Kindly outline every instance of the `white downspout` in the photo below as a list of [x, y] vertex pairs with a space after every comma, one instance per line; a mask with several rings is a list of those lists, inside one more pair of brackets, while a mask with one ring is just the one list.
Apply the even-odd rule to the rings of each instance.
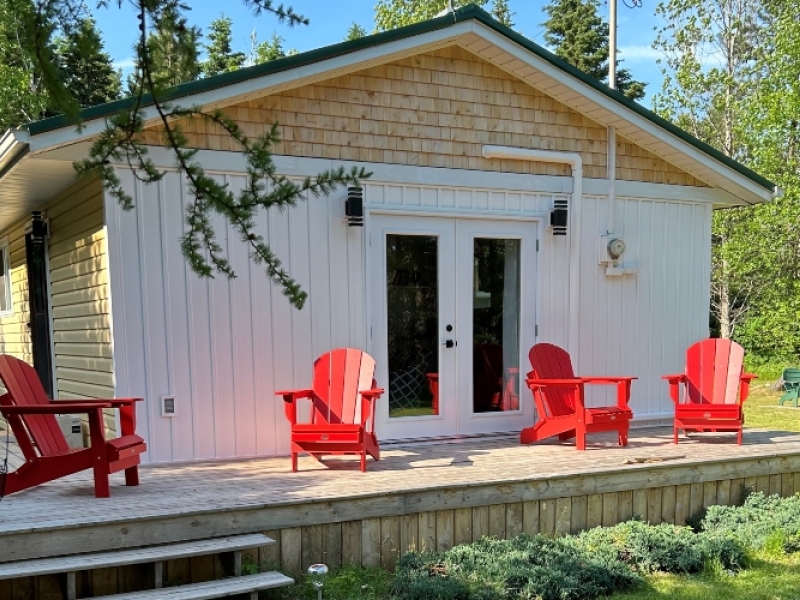
[[579, 302], [580, 298], [580, 269], [581, 214], [583, 171], [581, 156], [576, 153], [486, 145], [481, 152], [486, 159], [501, 159], [564, 164], [570, 165], [573, 182], [572, 199], [569, 209], [570, 264], [569, 275], [569, 313], [570, 317], [569, 334], [569, 350], [575, 361], [577, 358], [580, 328], [579, 324], [580, 310]]
[[615, 233], [615, 192], [616, 170], [616, 131], [614, 126], [608, 126], [607, 170], [608, 186], [608, 211], [606, 229], [607, 234]]

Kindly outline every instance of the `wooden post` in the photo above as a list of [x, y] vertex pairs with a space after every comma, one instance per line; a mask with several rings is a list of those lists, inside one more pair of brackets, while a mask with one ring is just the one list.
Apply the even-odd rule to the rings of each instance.
[[67, 600], [77, 600], [77, 591], [76, 572], [72, 571], [66, 574], [67, 588], [66, 592]]
[[154, 574], [155, 572], [154, 581], [154, 589], [161, 589], [163, 586], [163, 568], [164, 564], [162, 560], [154, 563]]

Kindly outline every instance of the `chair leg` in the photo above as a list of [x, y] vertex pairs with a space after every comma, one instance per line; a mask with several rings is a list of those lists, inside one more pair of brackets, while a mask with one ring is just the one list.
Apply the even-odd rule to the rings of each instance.
[[360, 467], [361, 472], [366, 472], [366, 460], [367, 454], [366, 450], [363, 450], [361, 454]]
[[298, 470], [298, 453], [292, 451], [291, 456], [292, 472], [297, 472]]
[[125, 478], [127, 486], [139, 486], [139, 479], [138, 466], [125, 469]]
[[674, 429], [674, 433], [673, 440], [674, 444], [678, 444], [678, 433], [679, 431], [677, 426], [675, 426]]
[[619, 445], [624, 447], [628, 445], [628, 438], [629, 428], [626, 424], [626, 426], [618, 431], [618, 441]]
[[739, 429], [737, 433], [737, 441], [738, 445], [742, 445], [743, 441], [743, 430], [741, 429]]

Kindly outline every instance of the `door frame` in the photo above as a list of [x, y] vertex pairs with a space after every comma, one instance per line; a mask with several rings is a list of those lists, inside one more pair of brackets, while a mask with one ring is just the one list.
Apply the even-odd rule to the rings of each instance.
[[[540, 298], [539, 278], [540, 262], [539, 250], [544, 228], [544, 217], [538, 214], [490, 214], [461, 211], [394, 210], [383, 208], [366, 209], [365, 230], [367, 238], [365, 264], [366, 281], [373, 284], [366, 286], [366, 318], [368, 326], [367, 349], [378, 361], [378, 384], [388, 386], [384, 370], [385, 339], [386, 315], [378, 313], [386, 306], [385, 262], [385, 233], [424, 233], [425, 227], [407, 231], [401, 226], [382, 227], [384, 220], [402, 223], [403, 218], [433, 221], [437, 219], [453, 220], [455, 230], [454, 247], [458, 247], [458, 228], [461, 221], [484, 221], [488, 229], [494, 229], [497, 222], [512, 224], [514, 228], [526, 223], [533, 226], [533, 242], [536, 248], [532, 253], [532, 276], [526, 286], [521, 276], [520, 304], [524, 307], [523, 288], [528, 287], [527, 297], [532, 303], [532, 314], [520, 323], [520, 411], [514, 411], [514, 415], [532, 422], [534, 412], [533, 405], [525, 395], [524, 377], [527, 372], [527, 356], [526, 339], [535, 344], [538, 333]], [[530, 423], [498, 430], [497, 422], [504, 419], [496, 414], [472, 414], [472, 371], [470, 367], [469, 377], [459, 375], [457, 369], [464, 359], [457, 356], [452, 393], [460, 395], [459, 381], [468, 380], [470, 402], [462, 401], [455, 406], [457, 417], [453, 428], [440, 432], [415, 429], [420, 435], [406, 436], [385, 435], [380, 427], [388, 418], [388, 399], [379, 401], [377, 409], [383, 418], [376, 417], [379, 438], [392, 440], [464, 437], [489, 433], [514, 433]], [[413, 422], [418, 425], [427, 422], [445, 424], [441, 415], [404, 418], [404, 422]], [[465, 409], [469, 411], [471, 419], [480, 426], [462, 429], [460, 421], [464, 421]], [[455, 322], [459, 320], [457, 301], [453, 306]], [[522, 333], [524, 327], [534, 327], [530, 336]], [[524, 274], [527, 266], [521, 259], [520, 274]], [[465, 344], [461, 352], [471, 348], [471, 344]], [[445, 324], [440, 322], [440, 335]], [[440, 347], [440, 370], [442, 356]], [[455, 284], [458, 290], [458, 279]]]

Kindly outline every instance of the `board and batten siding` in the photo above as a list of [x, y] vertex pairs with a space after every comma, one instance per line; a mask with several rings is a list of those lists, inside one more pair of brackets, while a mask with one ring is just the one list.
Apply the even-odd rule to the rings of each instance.
[[[97, 177], [79, 180], [49, 201], [44, 208], [49, 224], [50, 234], [48, 248], [51, 298], [50, 296], [55, 372], [55, 397], [73, 399], [110, 398], [114, 396], [114, 378], [111, 339], [107, 252], [102, 185]], [[114, 411], [106, 411], [106, 425], [110, 432], [116, 432]]]
[[[114, 337], [117, 395], [146, 397], [139, 407], [139, 428], [149, 444], [146, 459], [151, 462], [287, 454], [289, 430], [281, 400], [273, 390], [308, 386], [314, 357], [336, 346], [354, 346], [370, 350], [367, 315], [370, 288], [384, 283], [366, 280], [365, 256], [369, 249], [363, 228], [350, 228], [342, 221], [342, 193], [303, 202], [286, 211], [261, 213], [256, 226], [310, 297], [304, 309], [298, 312], [266, 277], [262, 269], [252, 264], [238, 235], [217, 220], [218, 241], [229, 257], [237, 278], [199, 279], [188, 267], [178, 247], [187, 197], [186, 183], [172, 171], [159, 184], [144, 186], [123, 169], [118, 172], [126, 189], [136, 199], [134, 211], [122, 211], [113, 199], [106, 199], [114, 315]], [[627, 260], [639, 264], [637, 276], [607, 277], [598, 261], [599, 233], [605, 229], [607, 202], [603, 197], [586, 197], [582, 211], [580, 348], [574, 357], [577, 370], [591, 374], [638, 375], [631, 402], [637, 418], [662, 418], [672, 405], [660, 376], [681, 368], [686, 346], [707, 334], [711, 207], [707, 204], [620, 198], [616, 205], [617, 230], [628, 242]], [[546, 212], [558, 194], [390, 184], [371, 181], [365, 191], [369, 210], [404, 213], [416, 210], [448, 213], [477, 211], [510, 218]], [[569, 237], [553, 237], [548, 230], [540, 242], [537, 308], [540, 340], [567, 346], [569, 326], [568, 303]], [[241, 173], [217, 173], [235, 193], [246, 181]], [[176, 417], [161, 415], [162, 396], [176, 396]], [[601, 389], [589, 395], [589, 403], [605, 401], [613, 391]]]
[[0, 232], [0, 239], [8, 242], [12, 305], [10, 314], [0, 317], [0, 354], [10, 354], [28, 362], [32, 362], [32, 348], [30, 331], [28, 325], [30, 318], [28, 298], [27, 271], [25, 256], [25, 230], [26, 222], [20, 222], [4, 232]]

